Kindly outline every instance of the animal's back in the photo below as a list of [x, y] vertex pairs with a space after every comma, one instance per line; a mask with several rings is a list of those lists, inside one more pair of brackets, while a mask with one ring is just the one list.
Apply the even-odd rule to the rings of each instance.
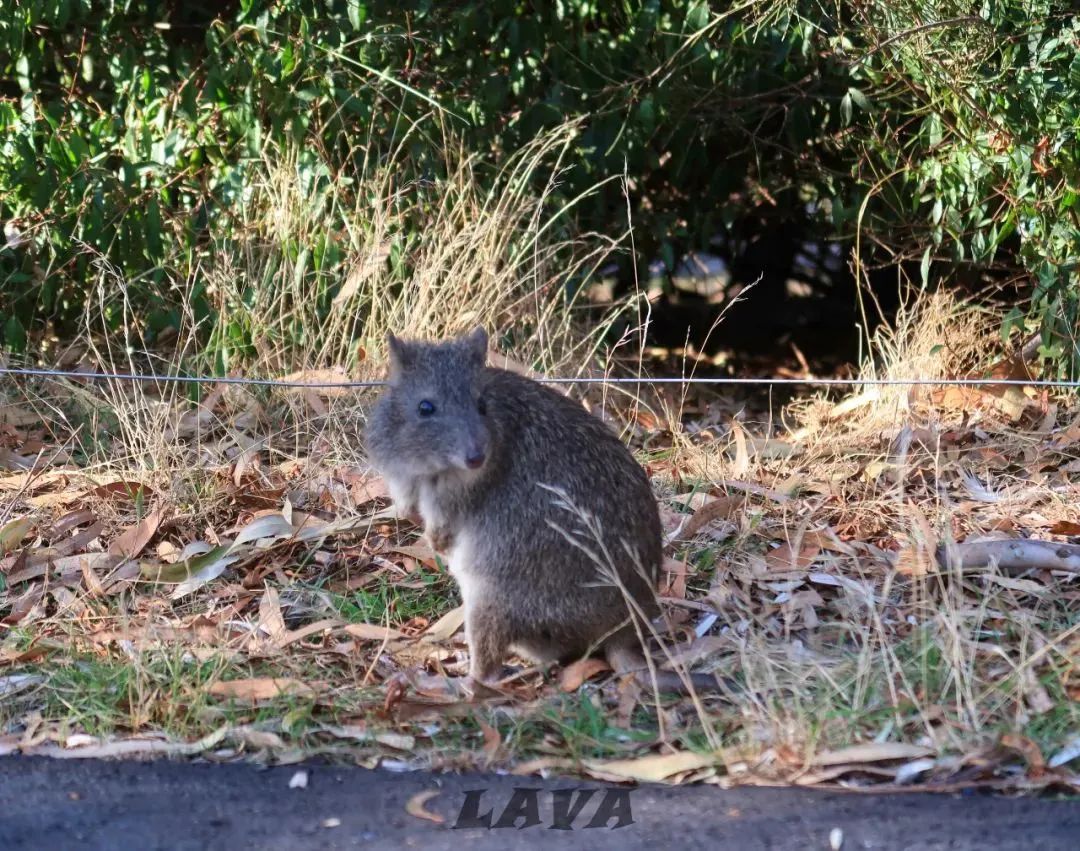
[[465, 532], [470, 542], [467, 564], [461, 565], [462, 572], [472, 575], [509, 606], [524, 633], [536, 632], [535, 641], [550, 639], [563, 656], [578, 654], [628, 617], [629, 609], [623, 592], [602, 575], [602, 569], [611, 569], [645, 615], [655, 614], [654, 587], [661, 559], [661, 530], [657, 508], [646, 473], [606, 424], [557, 391], [511, 372], [489, 368], [484, 373], [484, 394], [495, 433], [496, 452], [491, 460], [495, 472], [476, 493], [476, 502], [470, 506]]

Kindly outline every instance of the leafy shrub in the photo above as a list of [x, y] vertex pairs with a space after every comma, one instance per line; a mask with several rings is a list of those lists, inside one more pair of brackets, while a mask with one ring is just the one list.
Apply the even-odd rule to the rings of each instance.
[[1006, 337], [1014, 326], [1041, 333], [1040, 355], [1065, 375], [1080, 372], [1080, 212], [1076, 207], [1080, 181], [1080, 20], [1070, 2], [993, 2], [972, 15], [972, 5], [951, 0], [882, 2], [857, 5], [854, 21], [840, 37], [841, 49], [853, 58], [853, 72], [872, 99], [867, 103], [869, 119], [858, 131], [864, 180], [847, 188], [844, 209], [847, 216], [873, 187], [862, 226], [894, 248], [897, 257], [918, 258], [924, 284], [934, 268], [986, 267], [997, 261], [1032, 282], [1027, 314], [1015, 305], [1003, 330]]
[[[448, 133], [477, 156], [478, 178], [492, 186], [500, 164], [543, 131], [580, 120], [578, 140], [534, 172], [538, 192], [557, 174], [559, 187], [545, 196], [552, 209], [572, 212], [578, 229], [619, 237], [632, 223], [637, 264], [659, 255], [671, 270], [684, 250], [707, 247], [718, 233], [739, 241], [746, 220], [759, 219], [758, 231], [791, 220], [846, 238], [860, 232], [863, 260], [909, 260], [922, 269], [925, 284], [958, 265], [1010, 264], [1034, 282], [1029, 312], [1015, 311], [1010, 324], [1042, 328], [1044, 356], [1066, 371], [1077, 371], [1076, 191], [1077, 29], [1066, 0], [988, 2], [977, 10], [958, 0], [912, 0], [825, 4], [817, 0], [712, 5], [702, 0], [562, 0], [558, 3], [313, 0], [170, 3], [128, 0], [103, 13], [88, 0], [22, 0], [0, 17], [0, 121], [0, 211], [29, 241], [0, 254], [5, 344], [23, 346], [27, 332], [50, 323], [63, 335], [84, 317], [91, 252], [102, 252], [130, 283], [128, 296], [152, 337], [179, 323], [177, 281], [200, 319], [212, 319], [216, 308], [200, 272], [212, 251], [242, 235], [244, 206], [267, 161], [301, 149], [315, 177], [312, 191], [392, 161], [407, 206], [402, 228], [423, 228], [425, 198], [408, 190], [446, 177]], [[349, 268], [329, 238], [309, 247], [310, 267], [301, 273], [323, 276], [329, 303]], [[325, 234], [363, 225], [363, 202], [323, 209]]]

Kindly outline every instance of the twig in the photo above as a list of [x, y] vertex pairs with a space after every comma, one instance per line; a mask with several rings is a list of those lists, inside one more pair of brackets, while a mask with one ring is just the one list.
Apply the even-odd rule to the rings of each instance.
[[991, 25], [981, 17], [972, 15], [952, 18], [923, 24], [903, 31], [887, 38], [856, 59], [850, 60], [849, 64], [854, 65], [867, 59], [891, 44], [917, 34], [934, 29], [968, 24], [979, 25], [990, 27]]
[[1080, 574], [1080, 545], [1023, 539], [1003, 539], [965, 542], [950, 547], [942, 546], [937, 549], [937, 558], [940, 565], [946, 568], [951, 562], [951, 557], [957, 559], [961, 569], [983, 567], [995, 564], [1000, 568], [1012, 570], [1047, 569]]

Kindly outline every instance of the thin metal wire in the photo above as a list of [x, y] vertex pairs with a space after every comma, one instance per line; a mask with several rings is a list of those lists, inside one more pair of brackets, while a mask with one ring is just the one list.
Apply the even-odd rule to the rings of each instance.
[[[1080, 381], [983, 378], [940, 379], [934, 378], [896, 379], [757, 377], [707, 377], [686, 376], [649, 378], [571, 377], [538, 377], [539, 382], [564, 384], [672, 384], [739, 385], [866, 386], [948, 386], [1068, 388], [1080, 389]], [[200, 384], [204, 383], [289, 388], [365, 388], [385, 386], [386, 381], [315, 381], [255, 378], [169, 375], [146, 373], [107, 373], [29, 368], [0, 367], [0, 374], [20, 378], [38, 377], [78, 379], [96, 381], [122, 381]]]

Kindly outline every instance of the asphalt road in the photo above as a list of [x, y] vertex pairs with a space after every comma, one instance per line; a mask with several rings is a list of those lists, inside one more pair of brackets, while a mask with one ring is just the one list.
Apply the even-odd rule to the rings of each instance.
[[[401, 773], [312, 764], [265, 769], [243, 764], [66, 760], [0, 757], [0, 849], [277, 849], [418, 848], [429, 849], [558, 847], [626, 850], [635, 848], [804, 849], [1080, 849], [1080, 802], [964, 795], [834, 793], [802, 789], [687, 787], [619, 787], [573, 781], [544, 781], [530, 777]], [[421, 806], [443, 820], [441, 824], [408, 813], [407, 803], [427, 790], [438, 792]], [[289, 788], [298, 771], [306, 773], [307, 788]], [[453, 827], [460, 820], [484, 823], [489, 813], [491, 826]], [[600, 816], [607, 818], [607, 827], [587, 827]], [[514, 821], [515, 826], [498, 827], [499, 820]], [[581, 791], [596, 790], [586, 802]]]

